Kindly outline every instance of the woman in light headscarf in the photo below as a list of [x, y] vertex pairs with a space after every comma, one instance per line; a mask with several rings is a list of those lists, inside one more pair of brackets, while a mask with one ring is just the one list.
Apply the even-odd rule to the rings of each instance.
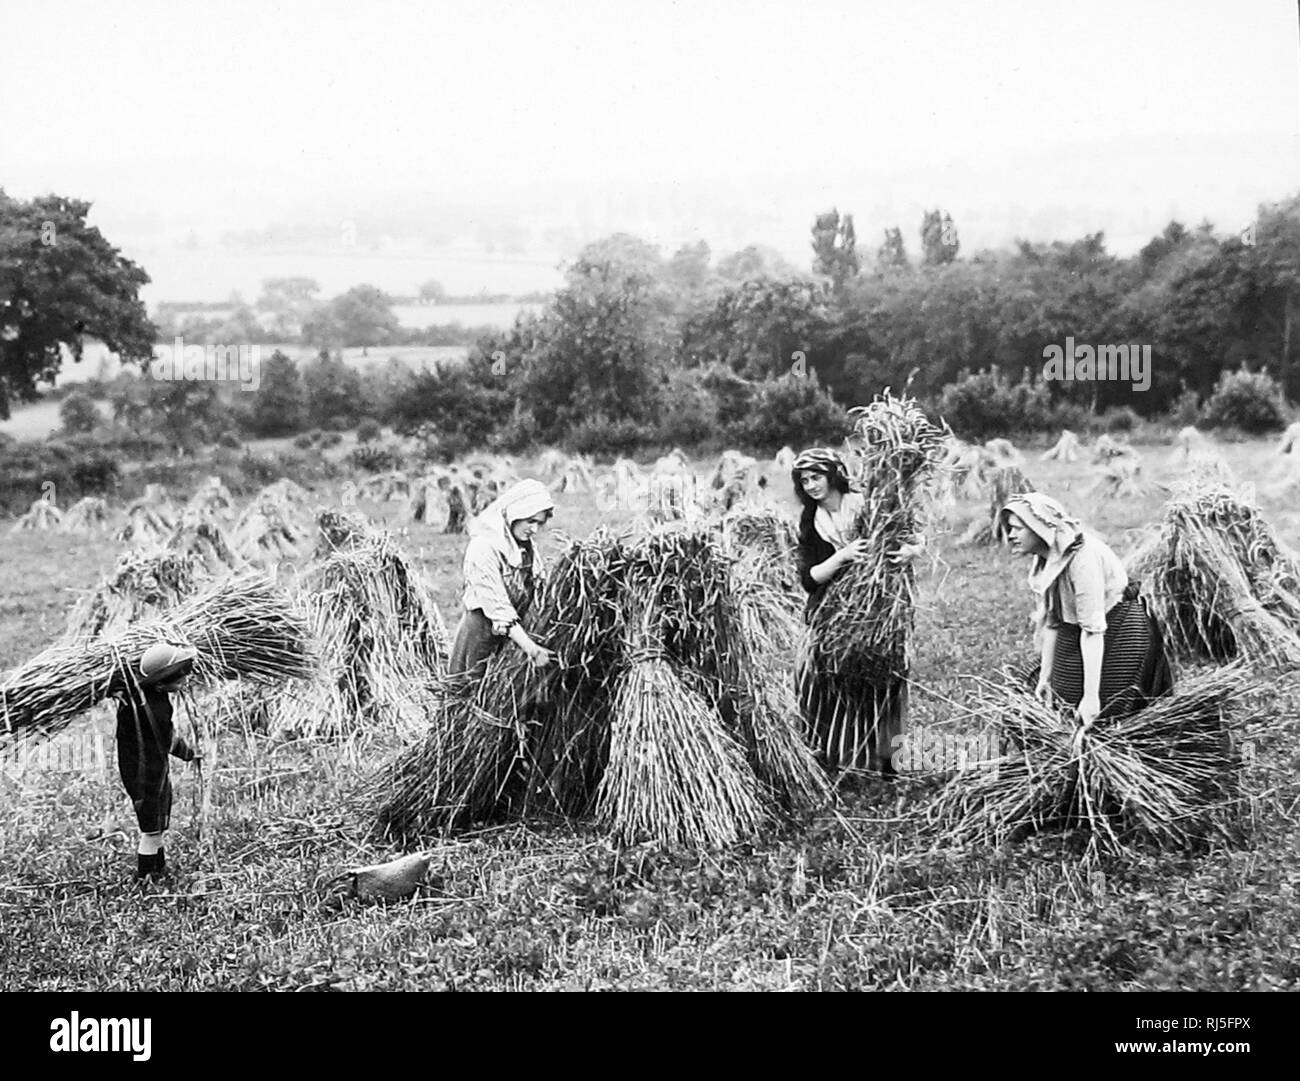
[[1036, 695], [1049, 705], [1055, 698], [1074, 708], [1085, 726], [1099, 719], [1128, 716], [1172, 689], [1172, 679], [1159, 627], [1138, 595], [1138, 582], [1130, 583], [1121, 559], [1100, 538], [1085, 529], [1058, 501], [1035, 491], [1016, 496], [1001, 511], [1002, 523], [1010, 538], [1013, 551], [1033, 557], [1028, 582], [1036, 598], [1035, 620], [1041, 639], [1041, 659], [1032, 675]]
[[524, 479], [498, 495], [469, 525], [470, 540], [464, 557], [464, 614], [457, 629], [449, 666], [452, 675], [479, 669], [508, 639], [525, 653], [533, 665], [540, 667], [550, 663], [553, 655], [529, 636], [520, 623], [532, 604], [541, 572], [541, 563], [532, 541], [538, 530], [546, 524], [555, 508], [550, 494], [542, 482]]
[[[810, 656], [801, 657], [797, 674], [799, 698], [810, 743], [826, 769], [864, 768], [888, 778], [897, 775], [892, 760], [905, 728], [907, 673], [898, 672], [875, 681], [820, 669]], [[818, 448], [803, 451], [794, 461], [792, 472], [795, 490], [803, 508], [799, 525], [798, 549], [800, 581], [809, 595], [804, 612], [807, 623], [825, 595], [827, 585], [847, 566], [867, 555], [867, 540], [856, 535], [856, 523], [864, 503], [862, 493], [853, 492], [844, 458], [833, 450]], [[924, 547], [923, 537], [891, 554], [895, 561], [914, 558]]]

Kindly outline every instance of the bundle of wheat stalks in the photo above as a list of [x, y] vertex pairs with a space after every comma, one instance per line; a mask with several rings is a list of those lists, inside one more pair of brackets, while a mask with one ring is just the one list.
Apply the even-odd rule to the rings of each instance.
[[166, 493], [161, 485], [151, 483], [146, 486], [145, 495], [129, 504], [126, 509], [127, 520], [114, 538], [120, 542], [131, 543], [140, 546], [150, 544], [165, 544], [175, 525], [175, 512], [167, 502]]
[[299, 553], [298, 544], [302, 538], [301, 531], [291, 520], [293, 513], [287, 504], [280, 501], [272, 494], [264, 491], [255, 498], [237, 521], [234, 531], [234, 547], [244, 558], [261, 563], [277, 563], [283, 559], [296, 557]]
[[472, 822], [533, 814], [591, 817], [618, 840], [647, 839], [691, 845], [719, 845], [752, 835], [762, 821], [792, 809], [820, 804], [827, 796], [826, 781], [799, 736], [789, 666], [799, 628], [787, 602], [744, 561], [727, 552], [716, 528], [675, 524], [620, 537], [601, 530], [585, 541], [572, 542], [557, 562], [529, 619], [530, 632], [556, 654], [559, 663], [541, 670], [530, 667], [520, 651], [508, 645], [490, 659], [481, 680], [446, 680], [427, 734], [379, 772], [372, 785], [381, 828], [415, 839]]
[[1162, 521], [1148, 529], [1127, 560], [1131, 577], [1139, 578], [1174, 653], [1181, 658], [1223, 661], [1239, 657], [1252, 663], [1288, 669], [1300, 665], [1300, 558], [1276, 538], [1258, 508], [1245, 501], [1244, 494], [1218, 484], [1198, 484], [1181, 492], [1167, 504]]
[[193, 594], [209, 578], [205, 564], [195, 554], [162, 550], [132, 550], [120, 556], [112, 573], [79, 599], [68, 618], [65, 637], [82, 638], [120, 630], [123, 626], [172, 607]]
[[1177, 849], [1230, 835], [1239, 785], [1240, 760], [1234, 744], [1234, 730], [1239, 720], [1234, 707], [1251, 680], [1243, 665], [1210, 669], [1183, 681], [1177, 690], [1124, 719], [1098, 722], [1085, 730], [1071, 717], [1047, 706], [1019, 686], [985, 684], [977, 714], [1003, 734], [1005, 753], [994, 763], [958, 772], [923, 814], [946, 842], [956, 845], [1005, 843], [1045, 828], [1065, 827], [1088, 831], [1091, 851], [1116, 852], [1144, 842]]
[[28, 511], [18, 519], [11, 528], [11, 532], [15, 533], [26, 530], [45, 531], [57, 529], [64, 516], [55, 503], [43, 496], [31, 504]]
[[192, 670], [195, 683], [202, 685], [233, 678], [274, 685], [288, 679], [309, 677], [313, 669], [306, 627], [284, 594], [262, 575], [246, 574], [224, 579], [162, 614], [130, 625], [114, 635], [60, 641], [0, 680], [0, 748], [14, 740], [50, 737], [101, 701], [124, 692], [134, 678], [135, 666], [146, 648], [158, 640], [188, 645], [199, 651]]
[[240, 568], [244, 563], [232, 550], [220, 526], [207, 510], [185, 509], [176, 527], [165, 542], [166, 549], [172, 552], [191, 556], [200, 561], [211, 575], [216, 576]]
[[1034, 486], [1016, 466], [998, 468], [992, 477], [987, 518], [976, 517], [959, 540], [959, 544], [1005, 544], [1010, 540], [1003, 523], [1001, 512], [1010, 498], [1016, 495], [1035, 491]]
[[852, 442], [860, 462], [855, 479], [865, 501], [854, 532], [868, 541], [868, 556], [849, 565], [831, 581], [810, 622], [811, 660], [816, 669], [854, 678], [873, 680], [904, 674], [908, 668], [907, 651], [913, 619], [915, 575], [910, 563], [893, 564], [888, 557], [917, 532], [923, 489], [945, 452], [947, 432], [930, 422], [912, 399], [895, 398], [887, 392], [868, 406], [852, 410], [855, 420]]
[[746, 505], [729, 511], [721, 520], [723, 542], [740, 558], [748, 557], [753, 560], [759, 577], [781, 590], [797, 591], [797, 529], [792, 519], [772, 505]]
[[75, 503], [64, 516], [61, 527], [63, 532], [70, 532], [78, 530], [90, 531], [95, 529], [106, 530], [108, 526], [108, 511], [106, 502], [103, 498], [87, 496]]
[[276, 700], [271, 726], [308, 738], [337, 738], [377, 726], [394, 727], [406, 733], [421, 728], [431, 707], [431, 685], [445, 670], [449, 649], [446, 629], [431, 593], [396, 541], [386, 532], [322, 511], [322, 524], [340, 543], [309, 568], [301, 581], [300, 594], [321, 662], [316, 676], [304, 689]]

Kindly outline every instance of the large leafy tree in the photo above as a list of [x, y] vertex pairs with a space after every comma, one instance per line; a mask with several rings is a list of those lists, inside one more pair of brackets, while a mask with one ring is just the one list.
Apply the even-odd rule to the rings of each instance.
[[370, 347], [391, 344], [400, 337], [401, 329], [399, 321], [392, 309], [390, 296], [374, 286], [363, 283], [334, 298], [316, 312], [304, 325], [302, 338], [310, 344], [325, 347]]
[[10, 401], [35, 399], [38, 381], [54, 382], [61, 367], [64, 347], [80, 362], [85, 337], [97, 338], [127, 361], [148, 362], [157, 334], [138, 292], [149, 280], [146, 272], [115, 249], [97, 229], [86, 224], [90, 203], [49, 194], [24, 203], [0, 192], [0, 418], [8, 418]]

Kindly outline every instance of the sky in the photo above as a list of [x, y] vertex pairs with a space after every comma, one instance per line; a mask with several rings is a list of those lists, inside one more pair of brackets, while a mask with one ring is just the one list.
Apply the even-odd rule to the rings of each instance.
[[51, 191], [93, 201], [92, 222], [152, 275], [147, 301], [255, 296], [263, 277], [306, 273], [331, 294], [364, 280], [406, 294], [432, 276], [456, 293], [549, 289], [581, 243], [615, 231], [632, 232], [671, 250], [701, 238], [717, 253], [764, 243], [806, 267], [812, 216], [831, 207], [854, 214], [860, 247], [873, 251], [885, 227], [898, 225], [915, 255], [922, 211], [939, 206], [953, 214], [964, 252], [1105, 231], [1111, 251], [1129, 255], [1173, 218], [1235, 232], [1248, 226], [1258, 204], [1300, 192], [1300, 20], [1296, 0], [1104, 0], [1082, 5], [1051, 0], [905, 3], [856, 0], [629, 2], [314, 2], [132, 3], [9, 0], [0, 81], [0, 187], [20, 199]]

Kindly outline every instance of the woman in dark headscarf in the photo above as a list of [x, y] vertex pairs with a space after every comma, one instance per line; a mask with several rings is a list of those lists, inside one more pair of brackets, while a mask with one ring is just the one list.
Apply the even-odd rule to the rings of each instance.
[[1014, 552], [1033, 557], [1028, 582], [1037, 599], [1035, 618], [1040, 636], [1041, 660], [1031, 673], [1036, 695], [1048, 704], [1055, 698], [1074, 708], [1084, 723], [1130, 715], [1172, 689], [1172, 679], [1159, 627], [1138, 595], [1138, 583], [1130, 583], [1122, 562], [1103, 540], [1088, 531], [1055, 500], [1040, 493], [1025, 493], [1010, 500], [1000, 513]]
[[[797, 675], [800, 702], [810, 743], [828, 769], [865, 768], [890, 778], [896, 774], [892, 759], [904, 733], [906, 706], [906, 673], [897, 672], [876, 682], [830, 670], [817, 661], [816, 643], [811, 643], [810, 655], [801, 656]], [[863, 495], [853, 491], [844, 459], [832, 449], [813, 448], [798, 455], [791, 470], [796, 493], [803, 507], [799, 525], [798, 557], [801, 583], [809, 595], [805, 610], [806, 623], [823, 599], [827, 586], [844, 568], [867, 555], [867, 540], [855, 535], [858, 517], [863, 507]], [[904, 546], [891, 556], [896, 560], [914, 558], [923, 548], [923, 538]]]

